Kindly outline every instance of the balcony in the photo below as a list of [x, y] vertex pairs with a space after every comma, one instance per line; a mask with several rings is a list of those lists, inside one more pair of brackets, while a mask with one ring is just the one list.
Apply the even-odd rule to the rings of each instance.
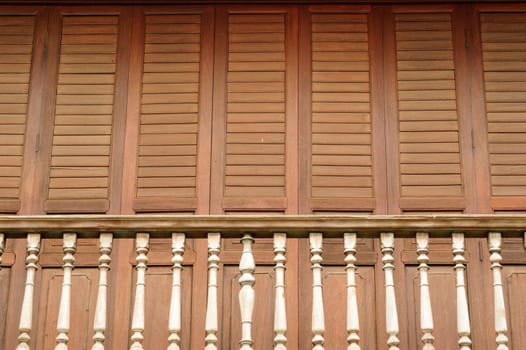
[[[280, 349], [312, 348], [316, 350], [346, 347], [350, 350], [377, 348], [394, 350], [405, 348], [431, 350], [453, 344], [463, 350], [474, 348], [519, 349], [526, 339], [521, 333], [526, 300], [514, 297], [521, 294], [523, 279], [525, 215], [349, 216], [189, 216], [157, 215], [113, 216], [105, 215], [66, 215], [60, 216], [0, 216], [0, 282], [0, 307], [4, 297], [5, 307], [0, 342], [7, 349], [94, 349], [127, 349], [136, 350], [163, 347], [169, 350], [182, 349]], [[81, 293], [75, 270], [92, 270], [94, 293]], [[164, 267], [163, 278], [147, 272]], [[323, 272], [327, 267], [338, 281]], [[93, 299], [93, 303], [82, 302], [79, 298]], [[257, 274], [261, 268], [269, 279]], [[45, 269], [56, 272], [46, 277]], [[196, 271], [208, 271], [206, 277]], [[366, 277], [372, 271], [375, 277]]]

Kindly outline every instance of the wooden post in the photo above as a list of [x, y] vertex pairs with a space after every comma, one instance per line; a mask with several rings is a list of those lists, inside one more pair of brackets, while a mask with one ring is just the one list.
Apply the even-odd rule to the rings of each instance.
[[71, 277], [75, 259], [74, 254], [76, 250], [76, 233], [64, 233], [63, 238], [63, 250], [65, 254], [63, 260], [63, 267], [64, 273], [60, 303], [57, 324], [57, 333], [55, 350], [65, 350], [69, 349], [67, 344], [69, 340], [68, 334], [70, 326], [71, 291], [71, 286], [72, 284]]
[[465, 277], [464, 273], [465, 269], [464, 244], [464, 233], [452, 233], [452, 243], [455, 267], [454, 268], [456, 272], [457, 307], [457, 326], [459, 338], [458, 343], [460, 347], [460, 350], [471, 350], [470, 325], [469, 313], [465, 283]]
[[357, 237], [356, 233], [344, 233], [344, 247], [345, 261], [346, 265], [345, 270], [347, 274], [347, 318], [346, 322], [347, 334], [347, 344], [348, 342], [347, 350], [360, 350], [359, 341], [360, 341], [359, 332], [359, 318], [357, 300], [355, 276], [357, 269], [355, 264], [357, 260], [355, 256], [356, 252], [356, 247]]
[[97, 300], [95, 312], [93, 328], [94, 328], [94, 335], [93, 337], [94, 343], [91, 350], [104, 350], [104, 346], [107, 317], [107, 301], [108, 279], [108, 274], [110, 267], [113, 235], [110, 233], [101, 233], [99, 237], [99, 249], [100, 253], [99, 262], [99, 282]]
[[393, 254], [394, 250], [394, 233], [381, 233], [381, 249], [383, 256], [382, 260], [385, 277], [386, 307], [386, 329], [388, 337], [387, 341], [388, 349], [391, 350], [399, 350], [398, 346], [400, 342], [398, 336], [399, 328], [396, 301], [394, 280], [393, 276], [394, 264], [393, 266], [394, 258]]
[[207, 300], [206, 321], [205, 328], [206, 332], [205, 343], [205, 350], [217, 350], [217, 338], [216, 334], [218, 331], [218, 308], [217, 299], [218, 279], [217, 275], [218, 273], [220, 260], [219, 256], [220, 250], [220, 244], [221, 238], [220, 233], [208, 233], [208, 269], [209, 273], [208, 280], [208, 295]]
[[251, 333], [252, 331], [252, 317], [255, 299], [255, 294], [253, 286], [255, 282], [255, 278], [254, 274], [255, 268], [255, 263], [252, 251], [252, 244], [254, 240], [251, 235], [245, 234], [241, 240], [243, 247], [239, 268], [241, 274], [239, 281], [241, 288], [239, 294], [239, 300], [241, 316], [242, 337], [240, 341], [240, 350], [253, 350], [252, 346], [253, 342]]
[[309, 236], [311, 259], [313, 281], [312, 286], [313, 299], [312, 302], [312, 332], [313, 336], [312, 338], [313, 350], [324, 350], [324, 340], [325, 324], [322, 285], [322, 279], [321, 275], [322, 269], [322, 244], [323, 238], [322, 233], [310, 233]]
[[285, 294], [285, 274], [286, 252], [286, 239], [287, 237], [285, 233], [274, 233], [274, 252], [275, 256], [274, 260], [275, 264], [276, 281], [275, 286], [275, 301], [274, 324], [274, 350], [286, 350], [287, 337], [286, 339], [287, 324]]
[[494, 310], [496, 338], [497, 350], [508, 350], [508, 344], [506, 314], [501, 272], [502, 270], [501, 260], [502, 262], [501, 247], [502, 240], [501, 233], [495, 232], [490, 232], [488, 238], [491, 266], [493, 273], [494, 301]]
[[131, 329], [133, 333], [131, 337], [132, 344], [129, 350], [143, 350], [143, 346], [142, 343], [144, 339], [143, 335], [144, 329], [144, 319], [145, 297], [145, 274], [147, 267], [147, 262], [148, 260], [147, 255], [149, 248], [149, 233], [136, 233], [136, 248], [137, 256], [136, 258], [137, 264], [136, 268], [137, 272], [137, 277], [135, 298], [132, 321], [132, 327]]
[[422, 332], [422, 336], [421, 340], [423, 344], [422, 350], [434, 350], [434, 338], [432, 334], [434, 326], [433, 319], [429, 283], [428, 278], [429, 264], [428, 266], [429, 259], [428, 255], [429, 251], [428, 245], [429, 241], [429, 237], [428, 233], [422, 233], [416, 233], [416, 241], [417, 247], [416, 251], [419, 264], [418, 268], [420, 276], [420, 324]]
[[181, 313], [181, 275], [185, 241], [185, 233], [172, 233], [172, 255], [173, 253], [172, 262], [173, 264], [172, 269], [173, 275], [172, 290], [170, 308], [168, 329], [169, 329], [168, 346], [167, 350], [180, 350]]
[[34, 233], [29, 233], [27, 236], [27, 246], [26, 269], [26, 280], [23, 301], [19, 326], [18, 346], [17, 346], [16, 350], [29, 350], [30, 335], [32, 327], [33, 305], [34, 287], [35, 275], [38, 268], [38, 264], [40, 248], [40, 234]]

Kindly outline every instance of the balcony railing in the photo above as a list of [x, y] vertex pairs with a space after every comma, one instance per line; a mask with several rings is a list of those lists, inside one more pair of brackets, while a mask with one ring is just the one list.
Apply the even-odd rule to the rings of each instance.
[[498, 350], [508, 349], [508, 331], [501, 273], [501, 246], [503, 237], [524, 237], [526, 228], [526, 216], [518, 215], [398, 216], [180, 216], [166, 215], [116, 216], [68, 215], [64, 216], [0, 216], [0, 263], [6, 239], [23, 237], [27, 238], [26, 278], [23, 301], [21, 309], [17, 350], [28, 349], [31, 338], [35, 274], [39, 268], [40, 239], [61, 237], [63, 244], [63, 278], [56, 333], [56, 350], [67, 349], [70, 326], [71, 277], [78, 238], [98, 238], [100, 255], [98, 260], [99, 276], [98, 293], [93, 328], [93, 350], [103, 350], [106, 334], [108, 274], [111, 264], [112, 239], [117, 238], [134, 238], [136, 253], [136, 280], [130, 343], [130, 350], [143, 350], [145, 314], [145, 274], [148, 264], [149, 238], [171, 238], [172, 268], [173, 276], [167, 338], [168, 350], [180, 349], [181, 317], [181, 274], [186, 238], [208, 239], [208, 288], [204, 342], [206, 350], [217, 349], [218, 321], [218, 271], [221, 265], [220, 239], [236, 237], [240, 239], [243, 247], [239, 267], [241, 329], [240, 350], [253, 349], [252, 327], [255, 298], [254, 289], [256, 262], [252, 250], [253, 241], [262, 238], [273, 238], [275, 271], [274, 349], [287, 349], [287, 324], [285, 292], [285, 278], [287, 238], [308, 238], [310, 244], [312, 283], [312, 342], [314, 350], [324, 349], [325, 322], [321, 272], [323, 263], [323, 238], [344, 238], [343, 261], [347, 279], [346, 325], [348, 350], [360, 350], [360, 326], [356, 291], [357, 238], [380, 238], [385, 285], [386, 341], [389, 350], [399, 350], [399, 319], [395, 295], [396, 285], [393, 277], [394, 263], [394, 242], [397, 237], [416, 238], [417, 269], [420, 279], [420, 332], [424, 350], [434, 350], [433, 322], [428, 275], [430, 267], [428, 239], [436, 237], [451, 237], [451, 260], [456, 278], [456, 303], [458, 343], [461, 350], [471, 349], [471, 332], [465, 278], [465, 237], [487, 237], [493, 278], [495, 341]]

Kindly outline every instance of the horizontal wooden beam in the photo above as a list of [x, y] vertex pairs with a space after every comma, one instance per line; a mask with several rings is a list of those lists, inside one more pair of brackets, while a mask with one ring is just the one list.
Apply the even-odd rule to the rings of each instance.
[[[0, 4], [19, 5], [135, 5], [139, 4], [148, 5], [193, 5], [197, 4], [202, 5], [227, 4], [236, 5], [289, 4], [319, 5], [336, 4], [431, 4], [445, 3], [444, 1], [436, 0], [341, 0], [249, 0], [187, 0], [183, 1], [179, 0], [55, 0], [51, 1], [41, 0], [0, 0]], [[495, 3], [495, 0], [449, 0], [448, 3]], [[524, 1], [518, 0], [505, 0], [497, 2], [500, 4], [505, 3], [519, 3]]]
[[240, 237], [244, 233], [250, 233], [257, 237], [271, 237], [274, 232], [285, 232], [291, 237], [307, 237], [310, 232], [322, 232], [328, 237], [341, 237], [344, 232], [357, 232], [360, 237], [377, 237], [379, 233], [392, 232], [398, 237], [414, 237], [415, 232], [426, 232], [435, 237], [449, 236], [452, 232], [463, 232], [469, 237], [485, 237], [489, 231], [501, 232], [508, 237], [520, 237], [526, 229], [526, 215], [401, 215], [397, 216], [361, 215], [346, 216], [342, 215], [328, 216], [247, 215], [231, 216], [189, 216], [153, 214], [155, 215], [133, 215], [125, 216], [101, 215], [4, 216], [0, 216], [0, 232], [5, 233], [9, 236], [20, 236], [30, 232], [39, 232], [45, 237], [55, 237], [65, 232], [75, 232], [81, 237], [94, 237], [101, 232], [112, 232], [117, 237], [130, 237], [139, 232], [148, 232], [154, 237], [167, 237], [172, 232], [184, 232], [191, 238], [205, 237], [210, 232], [221, 232], [224, 237]]

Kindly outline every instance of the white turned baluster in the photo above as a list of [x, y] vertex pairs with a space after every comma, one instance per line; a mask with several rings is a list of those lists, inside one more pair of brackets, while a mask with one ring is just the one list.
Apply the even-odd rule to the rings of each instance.
[[324, 336], [325, 328], [324, 311], [322, 287], [322, 279], [321, 275], [322, 269], [322, 243], [323, 237], [321, 233], [310, 233], [309, 237], [311, 258], [312, 279], [313, 277], [312, 290], [313, 295], [312, 304], [312, 332], [313, 336], [312, 338], [313, 350], [324, 350]]
[[399, 350], [398, 346], [400, 343], [398, 336], [399, 328], [396, 301], [394, 281], [393, 273], [394, 269], [394, 258], [393, 254], [394, 250], [394, 233], [381, 233], [381, 249], [383, 256], [382, 260], [385, 277], [386, 303], [386, 329], [388, 337], [387, 344], [389, 350]]
[[68, 348], [67, 344], [69, 339], [68, 334], [70, 326], [71, 290], [71, 277], [75, 259], [74, 254], [76, 250], [76, 233], [65, 233], [63, 236], [63, 250], [65, 254], [63, 261], [64, 262], [63, 267], [64, 273], [57, 325], [57, 333], [55, 350], [67, 350]]
[[0, 270], [1, 268], [2, 256], [4, 252], [4, 247], [5, 235], [2, 233], [0, 233]]
[[31, 233], [27, 235], [27, 246], [26, 269], [26, 280], [23, 301], [19, 326], [18, 346], [17, 346], [16, 350], [29, 350], [30, 335], [32, 327], [33, 303], [35, 272], [38, 268], [37, 262], [38, 263], [40, 248], [40, 234]]
[[452, 238], [453, 256], [454, 254], [453, 262], [455, 263], [456, 279], [457, 303], [457, 326], [459, 338], [458, 343], [460, 347], [460, 350], [470, 350], [472, 343], [470, 337], [470, 324], [469, 313], [465, 283], [465, 277], [464, 272], [466, 268], [465, 266], [464, 247], [464, 233], [453, 233]]
[[501, 233], [493, 232], [488, 235], [491, 266], [493, 273], [494, 301], [496, 338], [497, 350], [508, 350], [507, 324], [506, 319], [506, 313], [501, 273], [502, 267], [501, 263], [502, 259], [501, 252], [501, 244], [502, 242]]
[[94, 335], [93, 337], [94, 343], [91, 349], [94, 350], [104, 350], [104, 346], [106, 326], [107, 301], [108, 279], [108, 273], [110, 269], [112, 243], [113, 235], [110, 233], [101, 233], [99, 239], [99, 249], [100, 253], [99, 262], [99, 282], [97, 300], [93, 326], [94, 330]]
[[344, 245], [345, 261], [346, 265], [345, 269], [347, 273], [347, 319], [346, 323], [347, 333], [347, 344], [348, 342], [347, 350], [360, 350], [359, 341], [360, 341], [359, 332], [359, 319], [356, 290], [356, 277], [355, 277], [357, 269], [355, 264], [356, 262], [356, 247], [357, 237], [356, 233], [344, 233]]
[[253, 239], [251, 235], [245, 234], [241, 240], [243, 247], [242, 255], [240, 260], [239, 269], [241, 273], [239, 280], [241, 287], [239, 294], [239, 300], [241, 316], [242, 337], [240, 341], [240, 350], [253, 350], [252, 346], [253, 342], [251, 333], [252, 329], [252, 317], [255, 299], [255, 294], [253, 286], [255, 282], [255, 278], [254, 274], [255, 268], [255, 263], [252, 251], [252, 247]]
[[173, 275], [172, 290], [169, 319], [169, 331], [168, 344], [169, 342], [168, 350], [180, 350], [181, 313], [181, 276], [185, 239], [185, 233], [172, 233], [172, 255], [173, 253], [172, 262], [173, 264], [172, 269]]
[[434, 350], [434, 338], [432, 334], [434, 328], [431, 303], [430, 292], [428, 277], [429, 265], [428, 266], [429, 258], [428, 256], [429, 250], [428, 246], [429, 242], [429, 237], [428, 233], [416, 233], [416, 243], [417, 247], [416, 252], [418, 256], [417, 259], [419, 263], [418, 269], [420, 276], [420, 325], [423, 334], [421, 340], [423, 344], [423, 350]]
[[132, 331], [133, 333], [131, 337], [132, 344], [129, 350], [143, 350], [142, 342], [144, 339], [143, 335], [144, 329], [145, 296], [145, 274], [147, 267], [147, 255], [149, 248], [149, 233], [136, 233], [136, 251], [137, 255], [136, 259], [137, 265], [136, 264], [137, 276], [135, 298], [132, 321]]
[[274, 340], [274, 350], [286, 350], [286, 345], [287, 339], [285, 334], [287, 329], [285, 294], [285, 278], [286, 246], [286, 233], [274, 233], [274, 252], [275, 256], [274, 260], [275, 264], [276, 281], [275, 286], [275, 302], [274, 325], [274, 331], [275, 335]]
[[218, 340], [216, 334], [218, 331], [218, 312], [217, 295], [218, 283], [217, 283], [220, 258], [219, 259], [220, 247], [220, 242], [221, 238], [220, 233], [208, 233], [208, 255], [209, 253], [208, 264], [209, 275], [208, 284], [208, 296], [207, 301], [206, 322], [205, 327], [206, 333], [205, 344], [205, 350], [217, 350], [216, 344]]

